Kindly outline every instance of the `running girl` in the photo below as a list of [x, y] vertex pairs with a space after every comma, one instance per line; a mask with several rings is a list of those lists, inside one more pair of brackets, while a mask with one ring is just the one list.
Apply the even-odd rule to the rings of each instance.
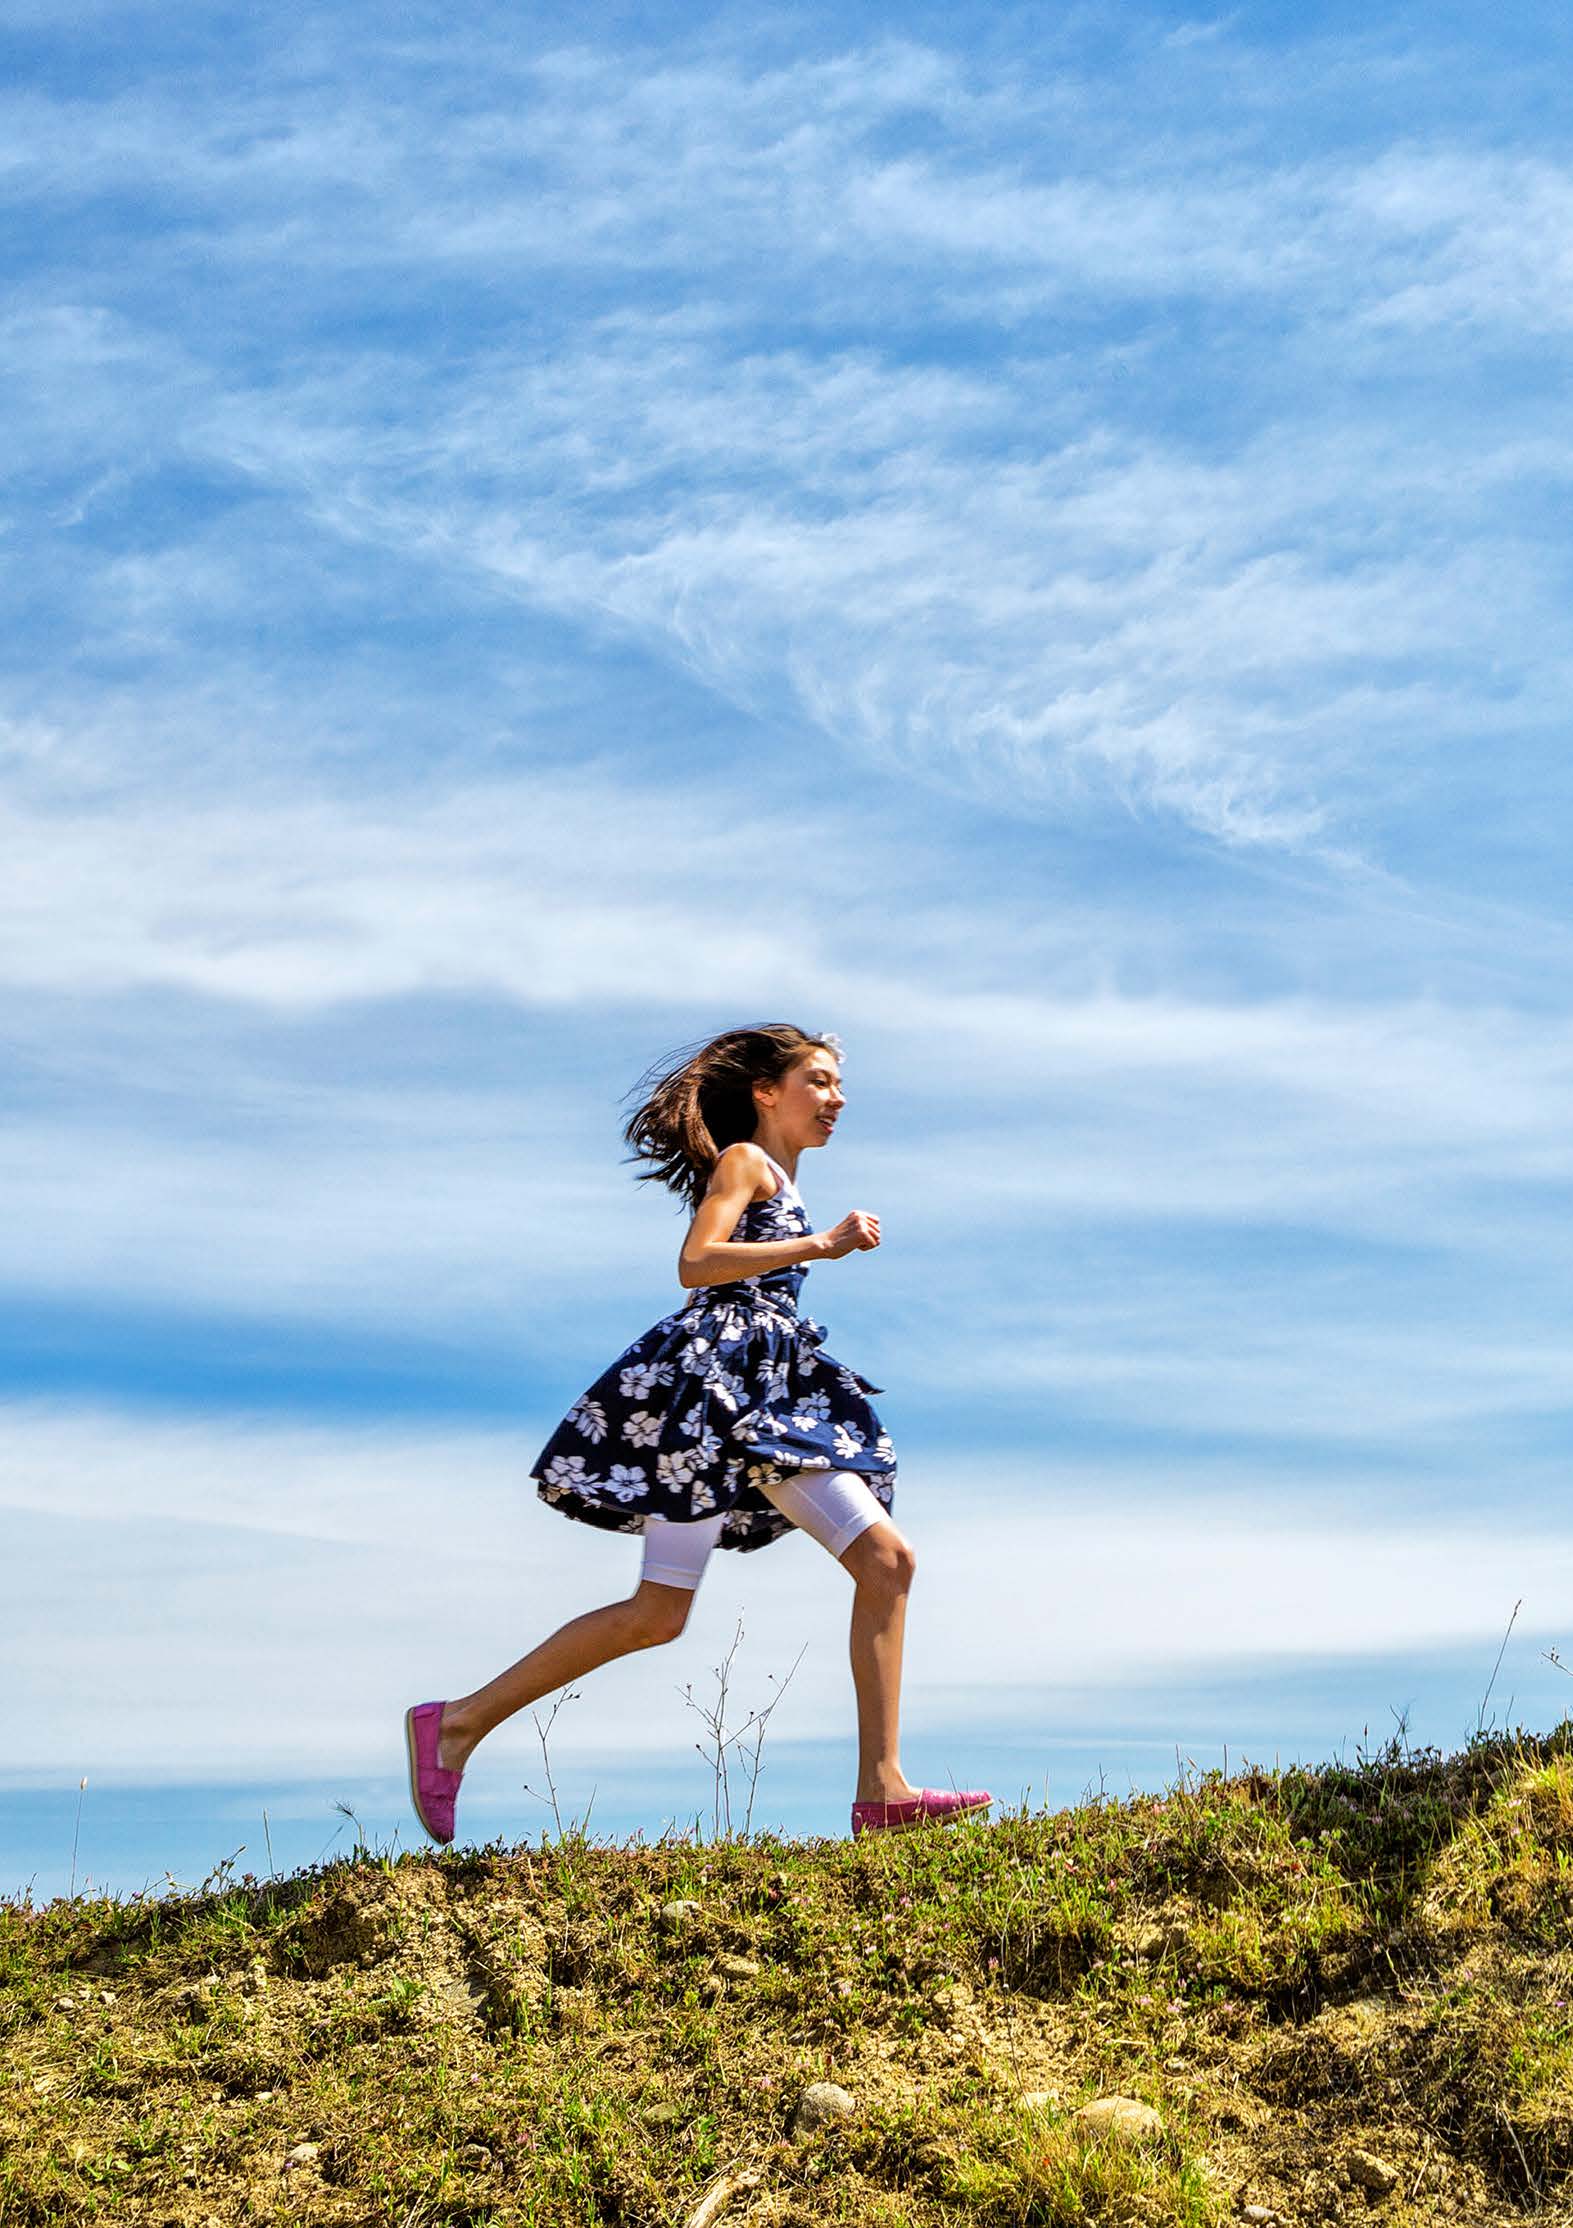
[[890, 1517], [896, 1457], [867, 1396], [878, 1389], [824, 1353], [820, 1328], [797, 1310], [807, 1266], [879, 1246], [879, 1218], [854, 1210], [827, 1232], [814, 1233], [794, 1181], [802, 1152], [827, 1145], [844, 1104], [838, 1043], [782, 1023], [730, 1031], [653, 1080], [624, 1132], [647, 1181], [662, 1182], [695, 1210], [679, 1258], [679, 1282], [695, 1298], [649, 1330], [590, 1387], [553, 1434], [534, 1467], [540, 1497], [563, 1514], [597, 1527], [643, 1536], [643, 1567], [633, 1595], [575, 1618], [475, 1694], [413, 1707], [405, 1717], [413, 1807], [434, 1841], [451, 1842], [460, 1776], [477, 1742], [517, 1711], [612, 1659], [677, 1638], [714, 1548], [753, 1551], [800, 1527], [838, 1559], [854, 1581], [850, 1642], [860, 1750], [852, 1833], [901, 1827], [987, 1807], [988, 1793], [916, 1789], [904, 1778], [897, 1751], [905, 1608], [916, 1562]]

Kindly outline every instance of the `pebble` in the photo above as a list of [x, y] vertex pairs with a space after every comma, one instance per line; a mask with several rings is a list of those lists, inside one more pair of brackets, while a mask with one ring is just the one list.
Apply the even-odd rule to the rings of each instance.
[[680, 1930], [700, 1914], [701, 1907], [698, 1902], [690, 1900], [676, 1900], [661, 1906], [658, 1913], [659, 1922], [665, 1927], [672, 1930]]
[[1172, 1922], [1149, 1926], [1138, 1939], [1135, 1945], [1137, 1954], [1145, 1960], [1158, 1960], [1179, 1954], [1188, 1946], [1189, 1936], [1185, 1926]]
[[1112, 2094], [1079, 2108], [1073, 2118], [1089, 2132], [1125, 2143], [1138, 2143], [1163, 2137], [1163, 2121], [1155, 2109], [1140, 2101]]
[[763, 1968], [757, 1961], [740, 1955], [723, 1955], [716, 1960], [717, 1971], [728, 1979], [745, 1980], [758, 1977]]
[[1242, 2207], [1242, 2217], [1245, 2221], [1257, 2224], [1257, 2228], [1268, 2228], [1278, 2220], [1278, 2215], [1268, 2206], [1253, 2203]]
[[284, 2170], [311, 2164], [319, 2157], [320, 2146], [314, 2142], [305, 2140], [296, 2143], [285, 2155], [282, 2164]]
[[856, 2100], [850, 2092], [835, 2083], [822, 2081], [810, 2084], [802, 2093], [793, 2116], [792, 2131], [795, 2136], [811, 2133], [834, 2121], [855, 2115], [857, 2108]]
[[1375, 2198], [1386, 2198], [1396, 2188], [1399, 2177], [1395, 2169], [1374, 2153], [1357, 2148], [1346, 2153], [1344, 2163], [1350, 2180]]

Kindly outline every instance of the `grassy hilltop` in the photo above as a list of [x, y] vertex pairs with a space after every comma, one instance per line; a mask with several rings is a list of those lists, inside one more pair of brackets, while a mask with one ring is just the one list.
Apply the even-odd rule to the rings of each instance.
[[[359, 1860], [192, 1897], [0, 1907], [0, 2219], [10, 2228], [45, 2222], [463, 2224], [925, 2228], [942, 2223], [1460, 2222], [1573, 2220], [1573, 1725], [1545, 1739], [1493, 1737], [1452, 1758], [1391, 1752], [1356, 1766], [1210, 1777], [1161, 1797], [844, 1844], [754, 1840], [610, 1849], [570, 1837], [539, 1847]], [[1157, 2109], [1143, 2136], [1097, 2131], [1077, 2110], [1113, 2094]], [[804, 2091], [827, 2080], [849, 2092], [852, 2109], [809, 2126]]]

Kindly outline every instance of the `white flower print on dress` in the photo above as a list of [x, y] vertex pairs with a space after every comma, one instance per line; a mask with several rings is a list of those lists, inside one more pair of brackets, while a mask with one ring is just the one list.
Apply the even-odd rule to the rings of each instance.
[[828, 1395], [822, 1392], [813, 1392], [801, 1396], [795, 1404], [792, 1419], [793, 1426], [798, 1430], [811, 1431], [830, 1419], [830, 1403]]
[[589, 1483], [584, 1457], [577, 1455], [557, 1455], [548, 1466], [545, 1473], [546, 1481], [554, 1486], [580, 1488]]
[[848, 1461], [863, 1450], [865, 1442], [862, 1436], [854, 1427], [839, 1421], [834, 1429], [834, 1449], [838, 1457]]
[[671, 1364], [664, 1362], [655, 1362], [630, 1365], [621, 1370], [618, 1381], [621, 1394], [626, 1399], [645, 1399], [655, 1388], [671, 1384], [674, 1374]]
[[692, 1506], [696, 1514], [710, 1513], [716, 1506], [716, 1491], [708, 1482], [701, 1480], [694, 1484], [690, 1497]]
[[638, 1410], [631, 1413], [625, 1420], [623, 1431], [624, 1439], [629, 1446], [636, 1448], [652, 1447], [658, 1443], [661, 1429], [661, 1417], [653, 1411]]
[[657, 1474], [661, 1484], [670, 1487], [687, 1487], [696, 1475], [697, 1465], [693, 1453], [688, 1449], [659, 1453], [657, 1459]]
[[712, 1398], [729, 1413], [735, 1413], [741, 1405], [745, 1394], [745, 1387], [741, 1379], [718, 1367], [707, 1374], [705, 1382]]
[[710, 1341], [700, 1337], [693, 1337], [681, 1350], [677, 1358], [679, 1367], [686, 1373], [693, 1375], [704, 1375], [709, 1368], [714, 1366], [710, 1359]]
[[705, 1424], [705, 1407], [700, 1403], [691, 1408], [679, 1419], [678, 1428], [683, 1435], [689, 1437], [696, 1437], [703, 1431]]
[[643, 1468], [613, 1464], [606, 1487], [621, 1503], [648, 1496], [649, 1485]]
[[571, 1409], [567, 1420], [575, 1426], [580, 1433], [594, 1444], [598, 1444], [606, 1437], [606, 1414], [600, 1403], [586, 1395]]

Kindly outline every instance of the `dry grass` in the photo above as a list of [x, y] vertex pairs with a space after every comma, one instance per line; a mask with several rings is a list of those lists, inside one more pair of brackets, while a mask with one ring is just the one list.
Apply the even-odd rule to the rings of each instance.
[[[1353, 1768], [1215, 1777], [1156, 1798], [873, 1841], [610, 1848], [570, 1837], [535, 1848], [358, 1861], [193, 1898], [0, 1907], [0, 2221], [43, 2222], [533, 2225], [774, 2222], [778, 2228], [1107, 2223], [1209, 2225], [1261, 2206], [1279, 2221], [1491, 2222], [1573, 2218], [1573, 1728], [1547, 1738], [1484, 1739], [1454, 1758], [1391, 1752]], [[1089, 2137], [1073, 2113], [1111, 2090], [1156, 2106], [1164, 2135], [1132, 2149]], [[858, 2116], [794, 2140], [791, 2112], [805, 2084], [828, 2077], [855, 2093]], [[700, 1907], [677, 1925], [661, 1915], [677, 1899]]]

